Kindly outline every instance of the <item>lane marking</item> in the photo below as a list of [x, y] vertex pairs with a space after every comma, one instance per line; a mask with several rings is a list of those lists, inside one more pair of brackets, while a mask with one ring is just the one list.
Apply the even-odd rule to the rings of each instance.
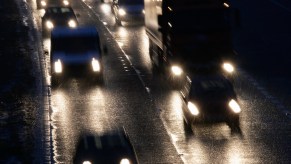
[[262, 86], [252, 77], [249, 75], [244, 71], [240, 69], [238, 69], [238, 70], [244, 78], [246, 78], [250, 83], [252, 85], [268, 100], [269, 100], [271, 104], [273, 104], [275, 108], [276, 108], [286, 116], [290, 119], [291, 119], [290, 109], [287, 108], [283, 103], [273, 96]]
[[288, 11], [289, 12], [291, 12], [291, 9], [288, 8], [284, 6], [284, 5], [280, 3], [275, 0], [269, 0], [270, 2]]

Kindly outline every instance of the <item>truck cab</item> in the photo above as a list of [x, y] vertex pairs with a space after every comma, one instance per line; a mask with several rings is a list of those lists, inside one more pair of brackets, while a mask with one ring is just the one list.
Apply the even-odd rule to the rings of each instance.
[[145, 0], [145, 22], [146, 32], [149, 38], [149, 53], [153, 66], [158, 68], [163, 71], [169, 72], [169, 75], [177, 79], [181, 79], [182, 76], [194, 71], [198, 65], [198, 67], [214, 66], [214, 70], [217, 70], [218, 65], [222, 72], [226, 67], [229, 74], [234, 71], [233, 63], [235, 55], [232, 45], [232, 29], [234, 22], [234, 17], [231, 5], [223, 0], [181, 0], [177, 1], [169, 0], [153, 1], [149, 0]]

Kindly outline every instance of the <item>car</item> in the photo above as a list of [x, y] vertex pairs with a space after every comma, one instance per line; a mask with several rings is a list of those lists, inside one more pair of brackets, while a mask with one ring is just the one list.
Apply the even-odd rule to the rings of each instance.
[[43, 17], [42, 18], [42, 26], [43, 34], [45, 35], [50, 32], [51, 32], [52, 29], [59, 26], [63, 26], [72, 28], [76, 28], [78, 25], [77, 16], [79, 16], [78, 14], [76, 15], [74, 11], [71, 7], [57, 6], [51, 6], [53, 7], [48, 7], [45, 9], [45, 13]]
[[113, 0], [111, 7], [112, 12], [114, 15], [115, 19], [115, 23], [118, 25], [122, 25], [122, 21], [128, 21], [126, 22], [135, 21], [144, 21], [144, 1], [142, 0]]
[[208, 122], [225, 122], [229, 125], [231, 129], [238, 128], [239, 126], [239, 116], [241, 112], [240, 106], [238, 102], [236, 93], [232, 84], [226, 77], [220, 74], [198, 74], [191, 77], [187, 76], [187, 81], [181, 90], [181, 95], [184, 102], [182, 108], [183, 112], [184, 124], [186, 128], [188, 128], [195, 124], [199, 123]]
[[81, 136], [77, 144], [75, 154], [73, 158], [73, 164], [97, 164], [101, 163], [119, 164], [137, 164], [138, 160], [136, 155], [135, 150], [131, 142], [127, 133], [123, 130], [115, 130], [117, 131], [108, 132], [101, 134], [86, 134]]
[[39, 9], [43, 9], [47, 7], [54, 6], [68, 6], [70, 5], [70, 1], [68, 0], [36, 0], [38, 10]]
[[102, 45], [97, 29], [93, 26], [81, 26], [76, 28], [61, 27], [57, 27], [52, 30], [51, 34], [50, 67], [51, 83], [52, 87], [59, 85], [65, 77], [76, 76], [87, 76], [90, 80], [95, 81], [103, 82], [103, 67], [102, 56], [106, 52]]

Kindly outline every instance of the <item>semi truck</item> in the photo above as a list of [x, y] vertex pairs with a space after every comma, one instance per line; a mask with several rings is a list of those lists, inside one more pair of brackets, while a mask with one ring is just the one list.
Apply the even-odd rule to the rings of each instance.
[[181, 81], [181, 78], [187, 79], [182, 75], [187, 75], [197, 71], [213, 70], [217, 71], [221, 71], [225, 74], [232, 74], [234, 70], [234, 61], [236, 54], [232, 46], [232, 29], [238, 25], [239, 25], [239, 17], [238, 10], [233, 9], [227, 1], [223, 0], [145, 0], [145, 25], [146, 33], [149, 39], [149, 53], [153, 68], [162, 72], [175, 81]]

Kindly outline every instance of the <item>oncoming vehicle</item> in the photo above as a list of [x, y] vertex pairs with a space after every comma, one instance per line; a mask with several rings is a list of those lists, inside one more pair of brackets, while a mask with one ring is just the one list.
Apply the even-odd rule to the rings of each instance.
[[112, 10], [113, 15], [114, 13], [116, 24], [118, 25], [122, 25], [121, 22], [124, 21], [130, 22], [131, 21], [144, 21], [144, 1], [142, 0], [113, 0], [111, 8]]
[[101, 41], [97, 29], [94, 27], [89, 26], [85, 26], [72, 29], [73, 28], [59, 27], [54, 28], [51, 34], [51, 49], [50, 53], [51, 71], [51, 86], [58, 85], [65, 76], [74, 75], [84, 75], [88, 77], [94, 81], [103, 81], [103, 67], [102, 60], [103, 52], [101, 48]]
[[78, 23], [76, 15], [71, 7], [53, 6], [55, 7], [49, 7], [45, 9], [45, 13], [43, 17], [42, 18], [42, 29], [44, 33], [51, 31], [54, 28], [59, 26], [63, 26], [72, 28], [76, 28], [78, 25]]
[[104, 164], [137, 164], [138, 160], [133, 146], [131, 143], [127, 134], [125, 131], [115, 131], [113, 132], [109, 132], [102, 134], [98, 135], [90, 134], [83, 135], [78, 142], [75, 155], [73, 161], [74, 164]]
[[238, 103], [236, 94], [232, 85], [230, 81], [221, 74], [206, 74], [204, 75], [197, 75], [192, 78], [187, 77], [187, 81], [185, 85], [181, 90], [181, 94], [184, 101], [183, 110], [184, 124], [185, 122], [186, 127], [191, 127], [191, 125], [196, 123], [203, 122], [225, 122], [229, 125], [231, 129], [238, 128], [239, 126], [239, 116], [241, 109]]
[[46, 7], [53, 6], [69, 6], [70, 4], [69, 0], [36, 0], [38, 10], [39, 9], [46, 8]]

